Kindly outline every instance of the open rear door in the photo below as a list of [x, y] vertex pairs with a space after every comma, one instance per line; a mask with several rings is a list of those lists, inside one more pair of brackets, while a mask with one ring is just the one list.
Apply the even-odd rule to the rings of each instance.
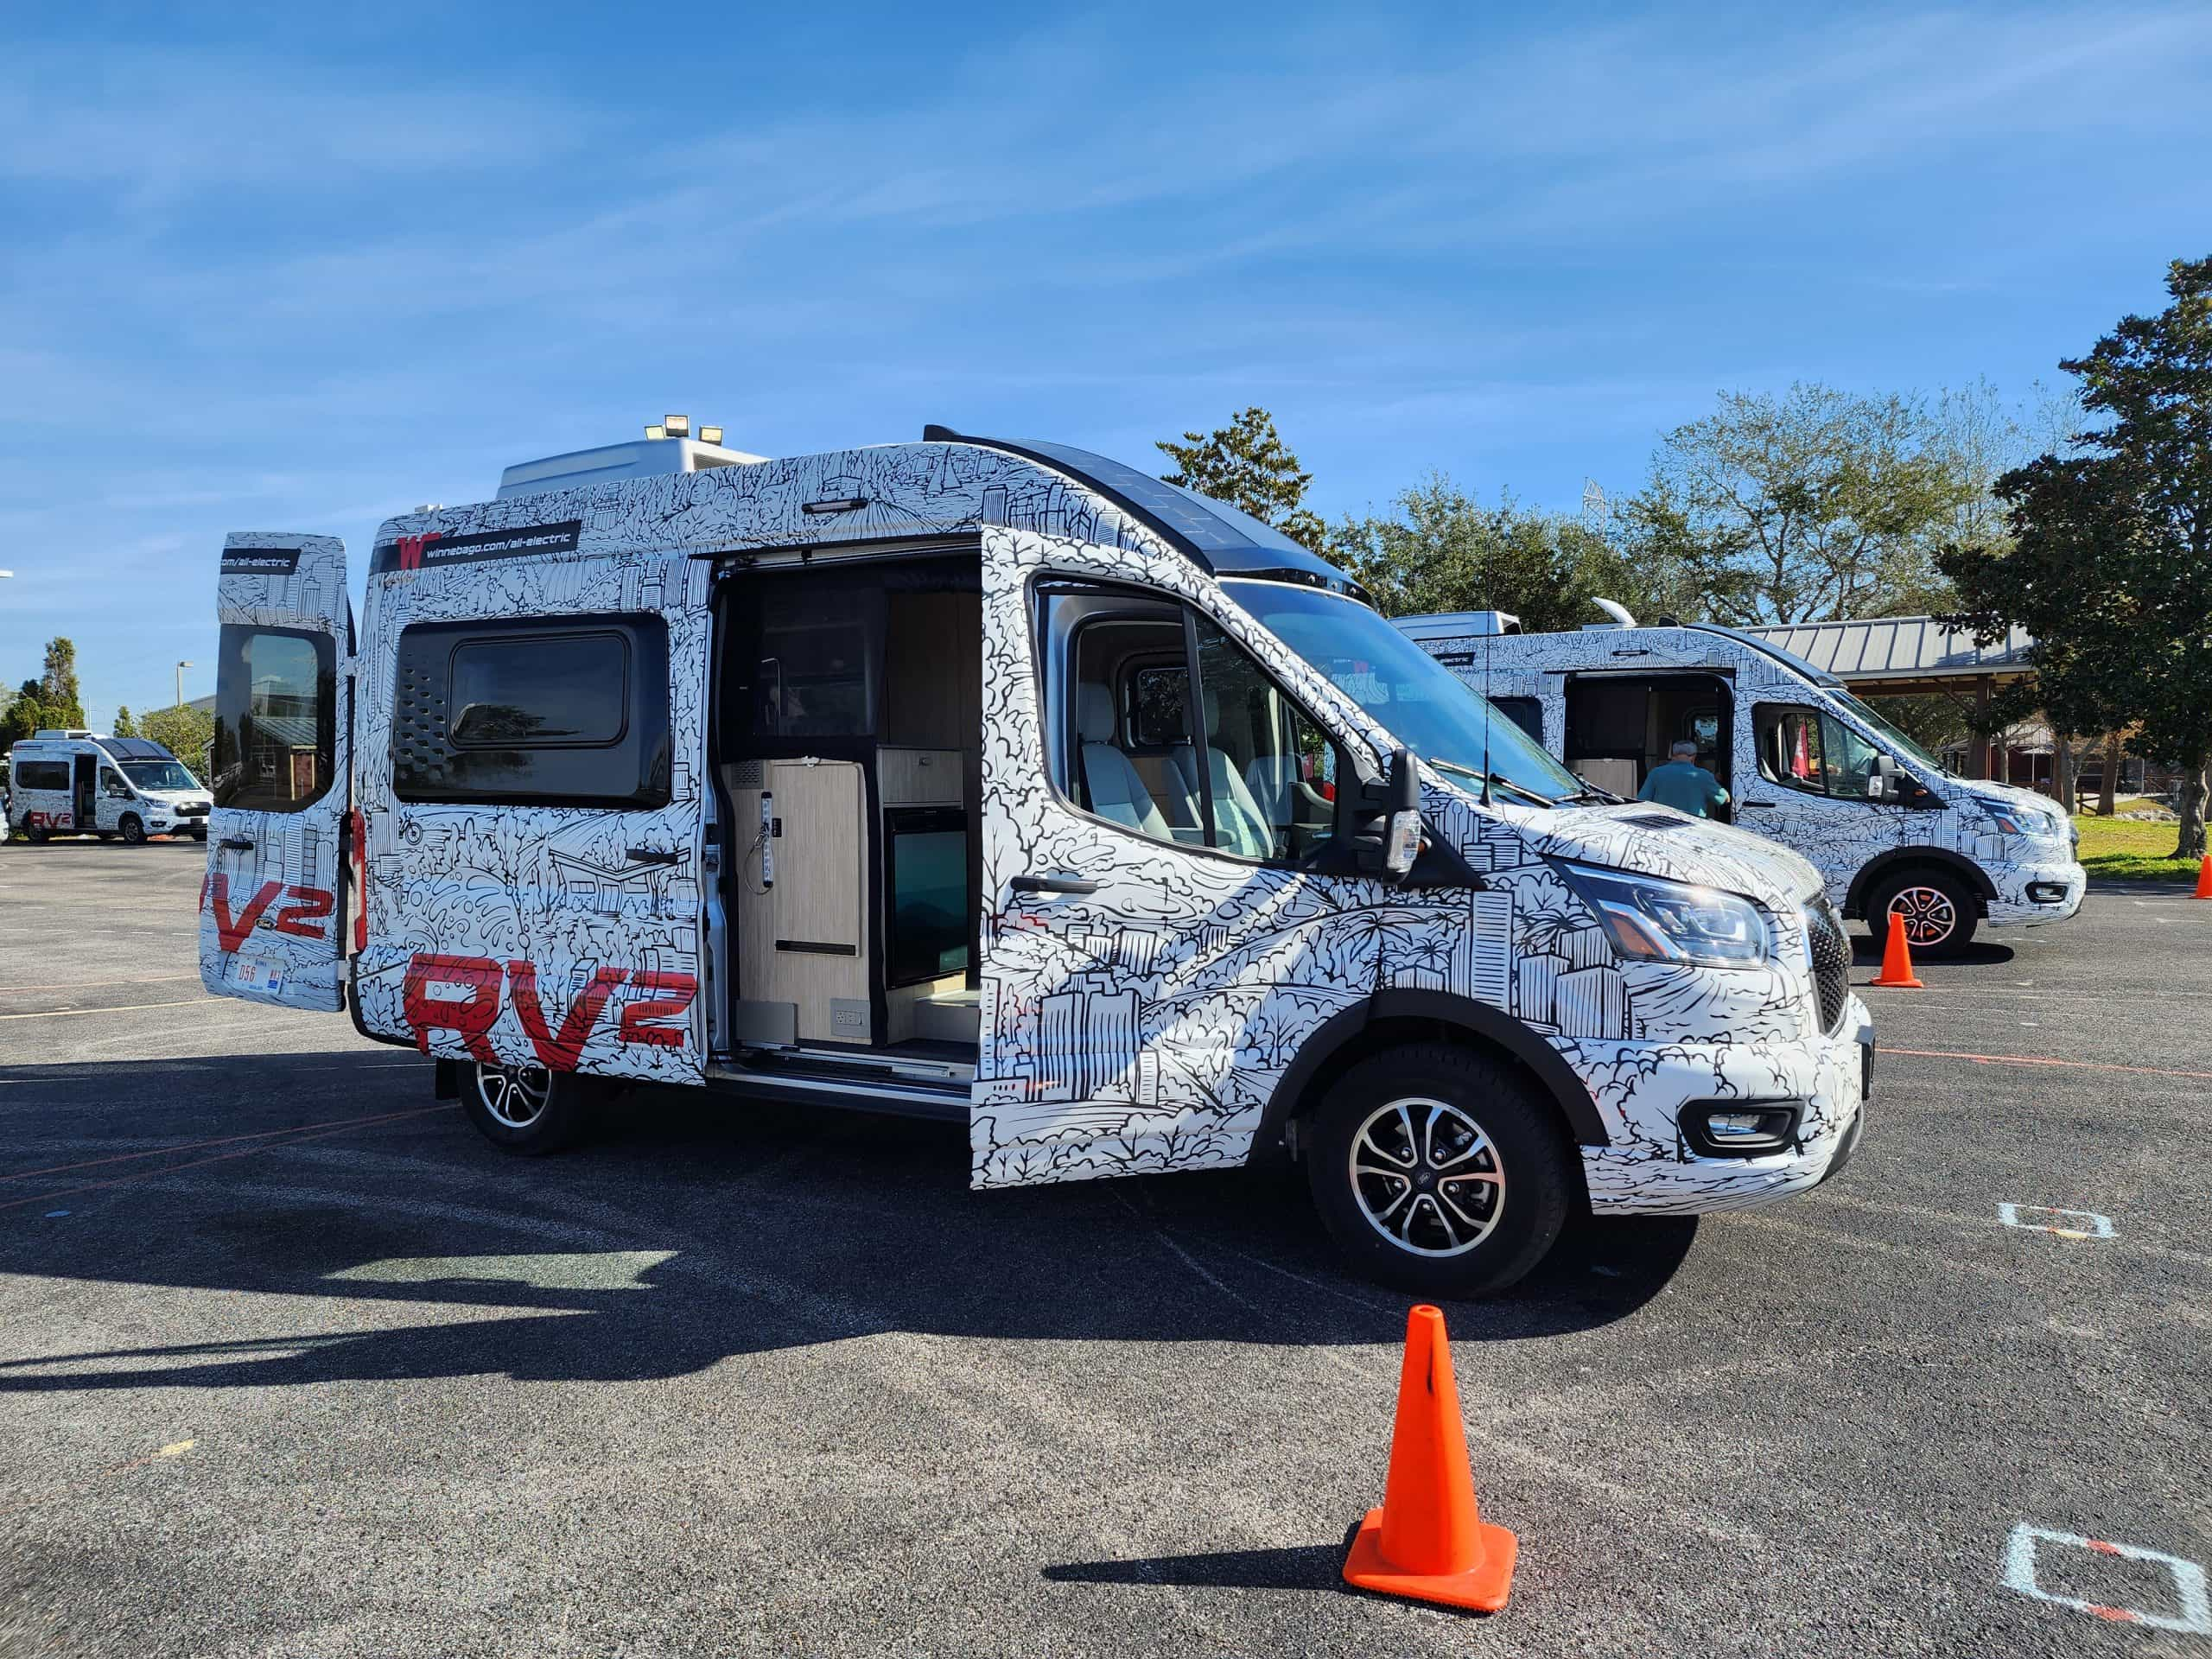
[[306, 1009], [336, 1011], [343, 1007], [340, 841], [349, 801], [352, 628], [343, 542], [330, 537], [236, 531], [225, 539], [219, 585], [219, 639], [207, 872], [202, 897], [199, 952], [203, 982], [211, 993]]

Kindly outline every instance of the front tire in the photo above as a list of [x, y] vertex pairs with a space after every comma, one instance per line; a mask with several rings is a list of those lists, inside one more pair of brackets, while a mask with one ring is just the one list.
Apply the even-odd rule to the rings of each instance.
[[497, 1065], [477, 1063], [462, 1080], [461, 1103], [474, 1126], [493, 1144], [518, 1155], [540, 1155], [562, 1150], [575, 1143], [589, 1128], [589, 1084], [574, 1072], [552, 1072], [543, 1067]]
[[146, 844], [147, 836], [142, 821], [136, 814], [127, 814], [120, 820], [119, 829], [123, 841], [127, 844], [135, 846]]
[[1306, 1160], [1309, 1185], [1323, 1222], [1351, 1262], [1366, 1277], [1424, 1297], [1463, 1299], [1493, 1294], [1515, 1283], [1541, 1262], [1566, 1224], [1577, 1189], [1571, 1145], [1555, 1110], [1517, 1068], [1478, 1050], [1424, 1043], [1389, 1050], [1354, 1064], [1330, 1089], [1310, 1122]]
[[1884, 878], [1869, 895], [1866, 913], [1876, 950], [1887, 949], [1887, 929], [1894, 918], [1902, 918], [1907, 942], [1915, 956], [1933, 959], [1954, 958], [1963, 951], [1974, 936], [1978, 920], [1974, 899], [1963, 882], [1946, 871], [1923, 868]]

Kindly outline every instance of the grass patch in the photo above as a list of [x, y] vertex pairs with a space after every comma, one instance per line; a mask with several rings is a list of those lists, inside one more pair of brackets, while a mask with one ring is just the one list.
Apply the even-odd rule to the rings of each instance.
[[2171, 858], [2178, 831], [2174, 823], [2134, 822], [2083, 816], [2074, 820], [2080, 831], [2079, 857], [2093, 883], [2099, 879], [2194, 883], [2200, 869], [2196, 860]]

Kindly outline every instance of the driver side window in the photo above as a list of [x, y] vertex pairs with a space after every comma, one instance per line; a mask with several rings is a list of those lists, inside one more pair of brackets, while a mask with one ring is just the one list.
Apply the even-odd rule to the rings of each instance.
[[111, 768], [103, 767], [100, 773], [103, 793], [110, 798], [130, 799], [132, 792], [120, 775]]
[[1759, 771], [1769, 781], [1807, 792], [1862, 801], [1871, 798], [1870, 779], [1878, 771], [1881, 751], [1831, 714], [1807, 707], [1761, 704], [1757, 715]]
[[1056, 584], [1041, 594], [1040, 632], [1052, 644], [1045, 712], [1054, 788], [1079, 810], [1154, 839], [1269, 863], [1299, 864], [1335, 837], [1339, 753], [1325, 733], [1248, 654], [1209, 620], [1163, 601]]

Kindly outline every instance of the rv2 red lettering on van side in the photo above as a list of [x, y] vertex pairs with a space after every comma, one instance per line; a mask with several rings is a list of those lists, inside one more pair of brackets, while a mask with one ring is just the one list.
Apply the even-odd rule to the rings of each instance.
[[677, 972], [647, 970], [631, 976], [632, 988], [649, 995], [627, 1003], [622, 1009], [618, 1026], [618, 1040], [626, 1044], [675, 1047], [683, 1047], [688, 1034], [679, 1027], [646, 1023], [682, 1014], [690, 1006], [696, 992], [696, 976]]
[[[470, 1056], [489, 1065], [500, 1064], [488, 1036], [499, 1016], [503, 975], [500, 963], [484, 957], [418, 953], [410, 958], [404, 985], [404, 1018], [415, 1033], [418, 1051], [429, 1054], [430, 1032], [439, 1030], [456, 1033]], [[459, 986], [468, 992], [463, 999], [435, 997], [429, 993], [433, 985]]]
[[582, 1049], [596, 1026], [610, 995], [629, 977], [626, 969], [603, 967], [596, 970], [588, 984], [569, 1006], [563, 1018], [557, 1035], [550, 1034], [537, 989], [536, 965], [527, 961], [510, 961], [506, 965], [509, 1000], [541, 1064], [550, 1070], [574, 1071], [577, 1067]]
[[318, 923], [331, 915], [335, 902], [332, 893], [318, 888], [295, 886], [285, 889], [286, 905], [277, 912], [271, 923], [276, 931], [294, 936], [321, 941], [327, 936]]
[[283, 889], [283, 883], [272, 881], [264, 883], [243, 911], [234, 915], [230, 909], [227, 880], [226, 873], [215, 873], [209, 877], [207, 892], [207, 900], [213, 912], [221, 952], [235, 954]]

